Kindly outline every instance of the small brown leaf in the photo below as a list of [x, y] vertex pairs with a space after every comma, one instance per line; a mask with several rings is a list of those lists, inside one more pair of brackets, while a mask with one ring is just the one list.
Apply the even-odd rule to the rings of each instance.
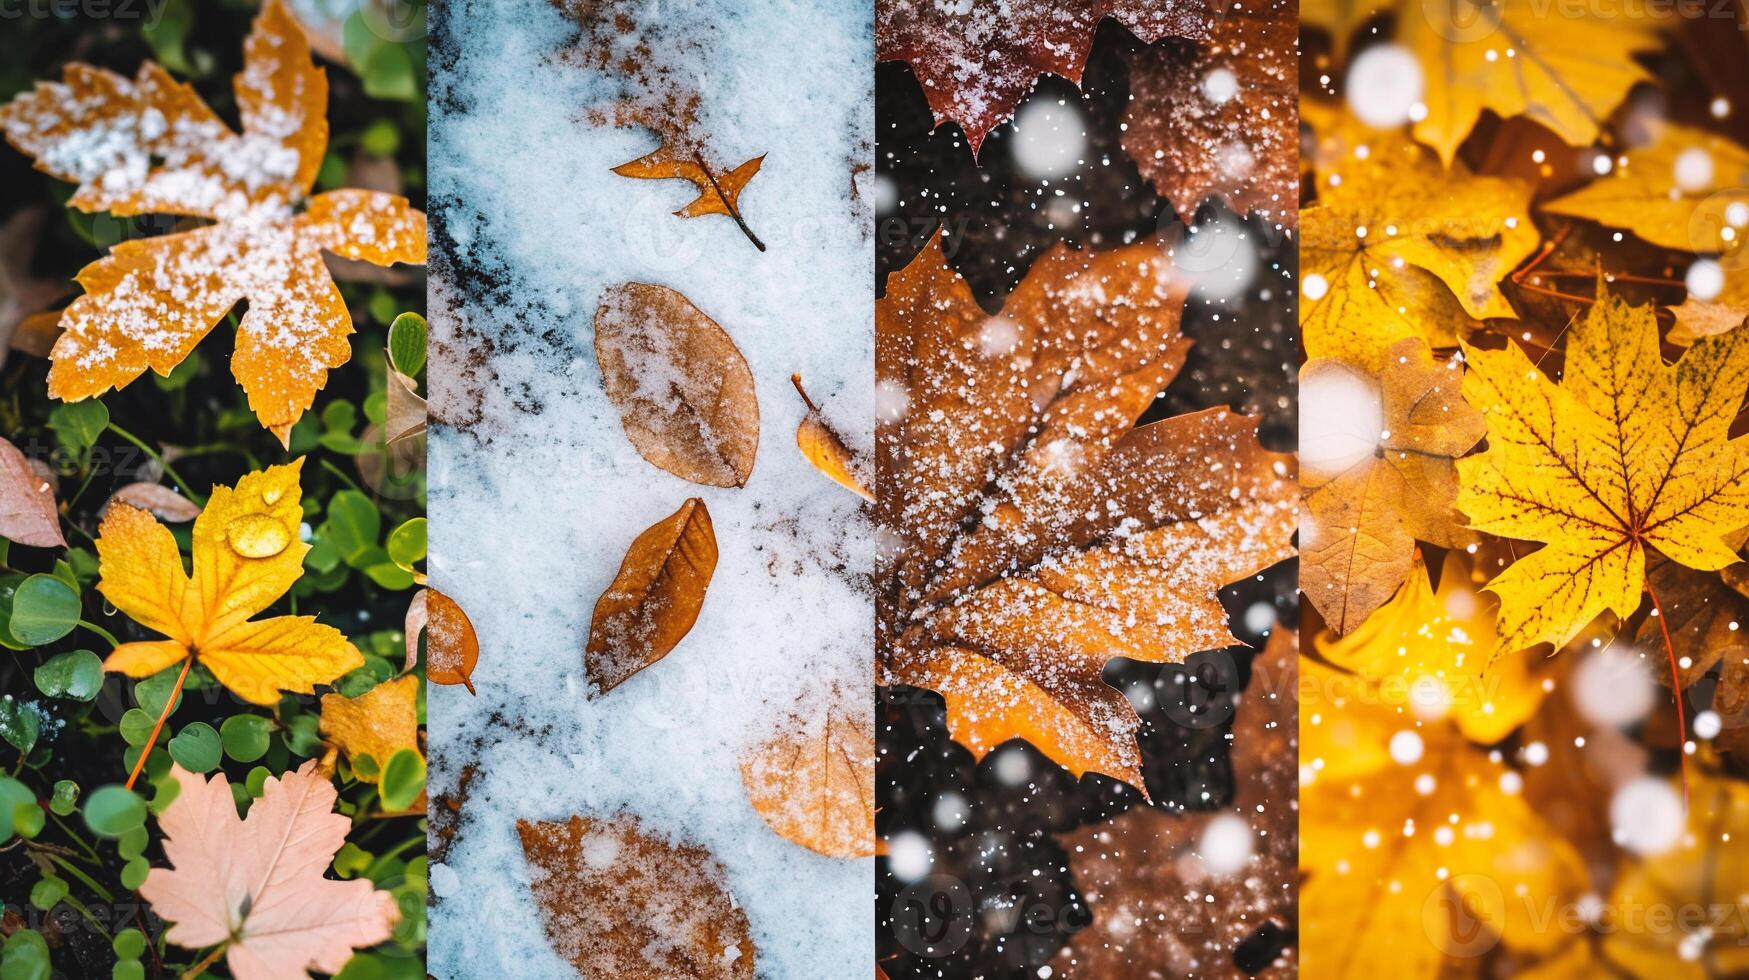
[[822, 473], [870, 503], [875, 501], [874, 495], [867, 489], [866, 471], [869, 463], [852, 452], [826, 420], [818, 407], [805, 392], [799, 374], [792, 374], [792, 382], [809, 410], [797, 429], [797, 443], [805, 458]]
[[751, 804], [774, 832], [788, 841], [829, 857], [856, 858], [874, 855], [874, 738], [866, 712], [856, 712], [843, 690], [813, 694], [781, 720], [761, 742], [743, 751], [740, 761], [741, 776]]
[[390, 365], [387, 369], [385, 421], [384, 435], [386, 443], [390, 445], [422, 434], [426, 431], [428, 412], [426, 400], [417, 394], [417, 382]]
[[404, 627], [407, 645], [407, 668], [416, 661], [418, 636], [421, 629], [427, 634], [427, 679], [432, 683], [446, 685], [465, 685], [471, 694], [476, 692], [470, 680], [479, 656], [478, 639], [470, 619], [455, 601], [437, 590], [428, 587], [416, 595], [407, 612]]
[[694, 625], [719, 556], [711, 520], [703, 501], [692, 497], [672, 515], [646, 529], [630, 546], [616, 578], [596, 603], [586, 649], [585, 668], [590, 679], [605, 693], [670, 653]]
[[52, 486], [37, 473], [23, 454], [8, 440], [0, 437], [0, 537], [32, 547], [66, 547], [66, 542], [59, 527], [59, 518]]
[[672, 843], [645, 832], [636, 818], [626, 816], [607, 821], [574, 816], [564, 823], [517, 821], [524, 854], [534, 870], [531, 887], [541, 909], [544, 928], [554, 949], [587, 978], [684, 977], [694, 980], [751, 980], [754, 976], [755, 949], [744, 909], [727, 890], [726, 875], [719, 860], [703, 847]]
[[619, 411], [624, 430], [638, 452], [656, 466], [692, 482], [719, 487], [745, 486], [754, 464], [759, 435], [759, 413], [753, 378], [744, 357], [726, 332], [681, 294], [665, 287], [628, 282], [605, 290], [595, 317], [595, 347], [607, 393]]
[[137, 482], [122, 487], [112, 493], [102, 510], [107, 511], [110, 506], [118, 502], [150, 512], [162, 520], [175, 523], [180, 523], [194, 520], [201, 512], [200, 506], [171, 488], [155, 483]]

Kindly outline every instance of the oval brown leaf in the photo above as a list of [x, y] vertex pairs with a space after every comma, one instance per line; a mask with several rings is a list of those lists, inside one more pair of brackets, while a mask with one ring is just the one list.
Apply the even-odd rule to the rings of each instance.
[[32, 547], [65, 547], [66, 543], [59, 526], [59, 517], [52, 486], [32, 466], [29, 460], [8, 440], [0, 437], [0, 537]]
[[470, 619], [455, 601], [437, 590], [428, 587], [416, 595], [408, 608], [404, 625], [407, 647], [407, 668], [416, 661], [418, 634], [423, 629], [427, 637], [427, 679], [434, 684], [466, 686], [471, 694], [476, 692], [470, 680], [478, 659], [478, 639]]
[[814, 704], [790, 712], [765, 739], [741, 753], [740, 771], [750, 803], [772, 830], [785, 839], [828, 857], [853, 858], [872, 856], [875, 850], [874, 760], [875, 748], [870, 720], [852, 709], [842, 691], [835, 690], [826, 696], [809, 698]]
[[744, 909], [729, 893], [722, 864], [705, 848], [671, 843], [645, 832], [634, 817], [594, 820], [574, 816], [565, 822], [517, 822], [523, 850], [533, 870], [531, 888], [538, 903], [551, 946], [586, 978], [684, 977], [696, 980], [751, 980], [754, 974], [755, 949]]
[[668, 654], [693, 627], [719, 557], [712, 523], [703, 501], [692, 497], [673, 514], [644, 531], [633, 542], [614, 581], [600, 597], [595, 607], [585, 658], [586, 674], [605, 693]]
[[807, 413], [797, 430], [797, 443], [805, 458], [820, 472], [869, 502], [875, 502], [874, 496], [867, 488], [867, 462], [852, 451], [828, 422], [804, 389], [799, 374], [792, 374], [791, 380], [807, 407]]
[[607, 393], [619, 411], [625, 434], [641, 455], [656, 466], [697, 484], [725, 487], [745, 486], [753, 467], [759, 438], [759, 413], [753, 378], [744, 357], [725, 331], [681, 294], [665, 287], [628, 282], [606, 289], [595, 316], [595, 346]]
[[117, 502], [150, 512], [162, 520], [177, 523], [194, 520], [201, 512], [201, 507], [171, 488], [156, 483], [136, 482], [122, 487], [115, 491], [104, 505], [104, 511]]

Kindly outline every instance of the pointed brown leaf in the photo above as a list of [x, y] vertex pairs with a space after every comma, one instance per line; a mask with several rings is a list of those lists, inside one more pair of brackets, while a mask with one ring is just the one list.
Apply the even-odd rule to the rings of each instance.
[[575, 816], [564, 822], [519, 821], [517, 827], [525, 857], [533, 868], [532, 887], [551, 946], [586, 978], [684, 977], [690, 980], [753, 980], [756, 954], [745, 911], [728, 890], [725, 872], [716, 857], [701, 847], [673, 843], [646, 832], [636, 818], [592, 819]]
[[807, 413], [797, 430], [797, 444], [806, 459], [820, 472], [869, 502], [874, 503], [874, 495], [866, 488], [871, 474], [865, 473], [869, 463], [850, 450], [834, 428], [827, 422], [822, 413], [803, 388], [800, 374], [794, 374], [791, 380], [807, 407]]
[[175, 490], [156, 483], [136, 482], [117, 489], [103, 506], [105, 511], [115, 503], [124, 503], [137, 509], [149, 511], [162, 520], [175, 523], [192, 521], [201, 514], [201, 507]]
[[639, 453], [656, 466], [692, 482], [719, 487], [745, 486], [754, 465], [759, 436], [759, 412], [753, 378], [744, 357], [726, 332], [683, 295], [665, 287], [628, 282], [605, 290], [595, 317], [595, 347], [607, 393], [619, 411], [625, 433]]
[[742, 780], [752, 806], [772, 830], [785, 839], [829, 857], [852, 858], [873, 856], [875, 843], [874, 738], [866, 707], [852, 704], [845, 691], [838, 689], [810, 694], [794, 710], [779, 718], [767, 736], [741, 753], [740, 764]]
[[668, 654], [691, 629], [696, 620], [717, 562], [718, 552], [710, 517], [703, 501], [695, 498], [687, 500], [675, 513], [645, 530], [630, 546], [616, 578], [596, 603], [585, 653], [585, 672], [604, 694]]
[[8, 440], [0, 437], [0, 537], [32, 547], [66, 547], [66, 542], [59, 527], [59, 516], [52, 486], [32, 466], [27, 458]]

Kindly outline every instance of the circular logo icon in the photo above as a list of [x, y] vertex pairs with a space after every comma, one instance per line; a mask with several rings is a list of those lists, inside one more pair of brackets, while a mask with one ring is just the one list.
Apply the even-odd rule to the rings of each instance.
[[946, 956], [960, 949], [971, 936], [973, 921], [973, 900], [969, 889], [963, 881], [949, 875], [932, 875], [904, 889], [894, 900], [890, 917], [895, 936], [907, 950], [918, 956], [931, 957]]

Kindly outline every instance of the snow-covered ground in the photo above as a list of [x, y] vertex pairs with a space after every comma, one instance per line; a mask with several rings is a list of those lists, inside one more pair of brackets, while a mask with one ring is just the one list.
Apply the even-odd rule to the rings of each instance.
[[[434, 245], [432, 411], [430, 475], [432, 581], [469, 611], [482, 642], [474, 697], [460, 686], [429, 689], [433, 792], [453, 788], [464, 765], [476, 768], [458, 838], [433, 870], [430, 972], [438, 978], [575, 976], [543, 936], [514, 822], [634, 813], [646, 829], [714, 851], [751, 923], [759, 978], [806, 980], [865, 975], [872, 956], [873, 861], [822, 858], [774, 835], [748, 805], [736, 761], [772, 719], [835, 681], [866, 690], [871, 672], [873, 612], [865, 584], [872, 554], [858, 499], [810, 468], [793, 441], [804, 407], [788, 380], [795, 371], [849, 442], [866, 451], [872, 440], [872, 217], [867, 206], [873, 135], [871, 10], [865, 2], [647, 2], [640, 13], [688, 43], [684, 71], [703, 95], [699, 130], [722, 163], [769, 154], [739, 204], [769, 251], [757, 252], [729, 217], [674, 218], [696, 194], [685, 181], [630, 180], [609, 170], [656, 148], [649, 132], [589, 125], [588, 110], [613, 101], [619, 81], [561, 57], [578, 29], [546, 0], [478, 0], [434, 7], [430, 174]], [[745, 355], [757, 383], [762, 432], [755, 469], [743, 490], [692, 485], [647, 463], [626, 440], [593, 355], [592, 318], [604, 286], [634, 280], [678, 289], [725, 329]], [[670, 656], [604, 696], [591, 690], [582, 667], [591, 610], [636, 535], [695, 495], [708, 504], [721, 556], [697, 626]]]

